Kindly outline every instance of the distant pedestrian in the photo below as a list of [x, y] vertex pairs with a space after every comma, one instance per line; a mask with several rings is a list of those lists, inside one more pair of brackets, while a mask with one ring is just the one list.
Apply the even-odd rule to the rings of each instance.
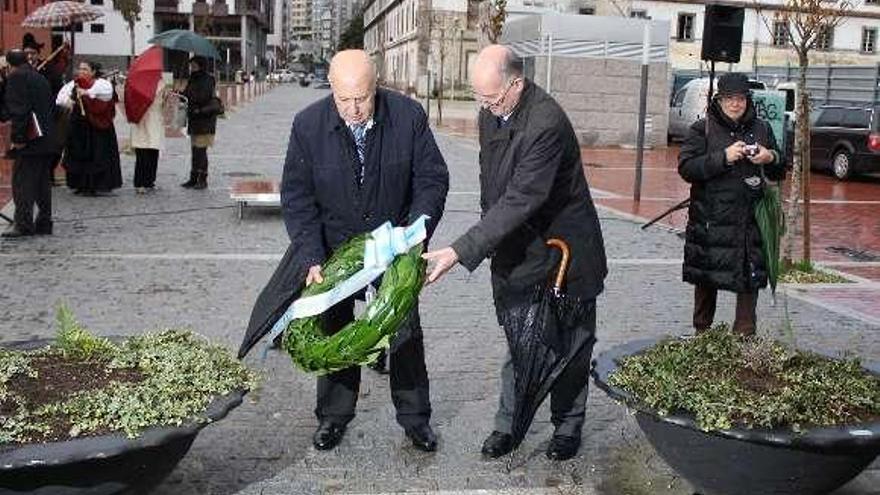
[[111, 191], [122, 186], [122, 178], [117, 137], [114, 125], [115, 109], [117, 98], [112, 83], [102, 77], [100, 64], [92, 61], [84, 61], [79, 64], [77, 77], [63, 86], [56, 99], [56, 104], [67, 110], [70, 115], [64, 162], [67, 169], [67, 185], [74, 190], [75, 194], [91, 196]]
[[165, 82], [160, 79], [157, 85], [154, 99], [147, 111], [137, 124], [132, 124], [131, 146], [135, 151], [136, 162], [135, 160], [134, 186], [138, 195], [154, 191], [159, 156], [164, 144], [164, 134], [165, 130], [162, 109], [167, 92]]
[[762, 238], [755, 216], [755, 205], [763, 195], [767, 179], [781, 180], [786, 173], [770, 124], [757, 117], [747, 76], [737, 73], [726, 73], [719, 78], [718, 90], [709, 107], [706, 118], [693, 123], [680, 152], [678, 170], [682, 178], [691, 184], [683, 273], [684, 280], [695, 285], [693, 324], [698, 334], [710, 328], [714, 320], [718, 289], [736, 293], [736, 308], [733, 332], [745, 335], [754, 334], [756, 329], [756, 307], [759, 289], [765, 287], [768, 281], [766, 267], [762, 252]]
[[207, 188], [208, 169], [209, 165], [207, 151], [213, 144], [219, 108], [213, 108], [219, 104], [215, 99], [215, 78], [207, 72], [207, 59], [197, 56], [190, 59], [190, 76], [186, 88], [183, 93], [188, 102], [188, 130], [191, 140], [191, 167], [189, 180], [180, 185], [185, 188], [200, 189]]
[[[10, 68], [5, 87], [4, 104], [5, 113], [11, 121], [11, 154], [14, 158], [12, 185], [13, 200], [15, 205], [14, 224], [1, 235], [5, 238], [18, 238], [35, 234], [46, 235], [52, 234], [52, 218], [51, 189], [48, 175], [51, 166], [52, 146], [51, 92], [48, 82], [28, 64], [26, 54], [20, 50], [12, 50], [5, 56]], [[36, 221], [34, 217], [34, 204], [37, 208]]]

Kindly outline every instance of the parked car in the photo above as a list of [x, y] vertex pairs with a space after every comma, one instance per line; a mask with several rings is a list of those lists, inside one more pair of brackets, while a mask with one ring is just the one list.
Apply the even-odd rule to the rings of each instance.
[[[674, 95], [669, 114], [668, 137], [672, 140], [681, 140], [686, 137], [690, 126], [705, 115], [707, 98], [709, 86], [709, 78], [703, 78], [690, 80]], [[765, 84], [759, 81], [750, 80], [751, 89], [765, 89]]]
[[266, 77], [269, 82], [283, 83], [289, 83], [294, 82], [295, 77], [293, 72], [289, 70], [285, 69], [281, 69], [275, 71], [271, 73]]
[[837, 179], [846, 180], [857, 174], [880, 171], [880, 111], [880, 106], [835, 106], [821, 106], [815, 114], [815, 119], [811, 129], [811, 169], [831, 172]]

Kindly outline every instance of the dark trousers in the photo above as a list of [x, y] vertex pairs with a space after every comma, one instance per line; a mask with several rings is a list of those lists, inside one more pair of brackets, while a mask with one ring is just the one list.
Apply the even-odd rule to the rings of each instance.
[[[31, 233], [35, 232], [35, 224], [39, 227], [48, 227], [52, 224], [51, 187], [49, 180], [50, 165], [50, 155], [20, 155], [15, 158], [12, 177], [12, 191], [15, 208], [14, 219], [15, 226], [22, 232]], [[35, 223], [34, 216], [34, 207], [35, 203], [38, 210]]]
[[[396, 410], [396, 418], [399, 424], [406, 428], [428, 423], [431, 413], [428, 378], [424, 357], [423, 336], [416, 306], [406, 324], [410, 329], [400, 329], [399, 333], [410, 333], [410, 338], [401, 343], [390, 353], [389, 374], [392, 400]], [[328, 421], [340, 425], [345, 425], [354, 418], [362, 369], [358, 366], [318, 377], [317, 384], [317, 402], [315, 413], [320, 422]], [[329, 333], [335, 333], [354, 319], [354, 300], [348, 300], [338, 304], [324, 314], [324, 328]]]
[[139, 188], [150, 188], [155, 186], [156, 175], [159, 156], [159, 149], [135, 148], [136, 159], [134, 177], [134, 187]]
[[207, 148], [201, 147], [191, 147], [192, 158], [191, 167], [193, 172], [207, 176], [209, 163], [208, 161]]
[[[584, 421], [592, 353], [595, 342], [596, 312], [595, 301], [584, 302], [589, 308], [583, 321], [573, 331], [587, 333], [586, 343], [557, 380], [550, 393], [551, 409], [551, 421], [555, 428], [554, 435], [580, 438]], [[515, 374], [510, 352], [507, 352], [501, 372], [501, 391], [498, 411], [496, 412], [494, 430], [510, 434], [515, 404]]]
[[[718, 289], [710, 287], [695, 285], [695, 300], [693, 318], [693, 324], [698, 334], [709, 329], [713, 325], [716, 309]], [[735, 319], [733, 327], [734, 332], [743, 335], [753, 335], [756, 330], [756, 307], [758, 296], [758, 292], [736, 293], [736, 302]]]

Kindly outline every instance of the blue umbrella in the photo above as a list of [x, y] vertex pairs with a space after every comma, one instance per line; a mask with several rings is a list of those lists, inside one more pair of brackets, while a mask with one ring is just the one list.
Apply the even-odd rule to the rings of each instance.
[[169, 49], [193, 53], [195, 55], [217, 59], [221, 58], [215, 46], [207, 39], [189, 30], [175, 29], [160, 33], [147, 42]]

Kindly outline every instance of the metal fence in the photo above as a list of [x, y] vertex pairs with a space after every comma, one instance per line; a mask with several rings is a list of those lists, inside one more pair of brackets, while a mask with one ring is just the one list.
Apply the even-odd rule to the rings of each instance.
[[[814, 105], [859, 105], [880, 104], [880, 64], [856, 66], [850, 65], [817, 65], [808, 68], [806, 81], [811, 100]], [[787, 81], [796, 82], [799, 76], [799, 68], [796, 64], [783, 66], [759, 66], [750, 76], [765, 83], [770, 90], [779, 83]], [[673, 80], [707, 76], [708, 72], [693, 70], [675, 70]]]

